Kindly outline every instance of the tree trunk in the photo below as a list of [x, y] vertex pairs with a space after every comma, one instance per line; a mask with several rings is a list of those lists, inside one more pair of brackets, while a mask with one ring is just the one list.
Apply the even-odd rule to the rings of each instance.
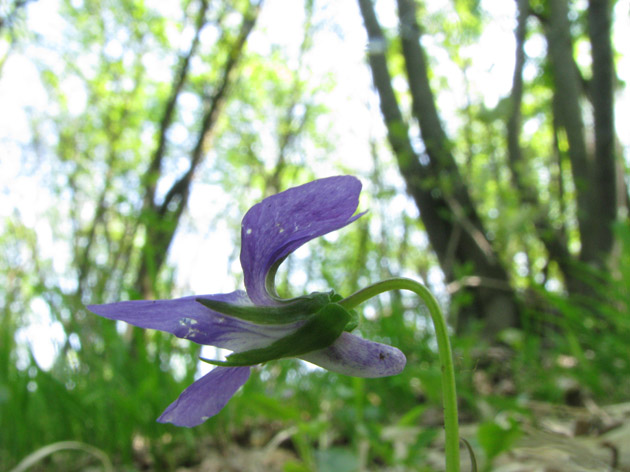
[[[409, 192], [416, 202], [429, 238], [450, 287], [466, 293], [469, 302], [458, 308], [458, 331], [464, 330], [475, 320], [483, 321], [485, 332], [490, 338], [504, 328], [518, 325], [520, 308], [506, 272], [485, 235], [485, 231], [450, 150], [450, 145], [439, 119], [433, 94], [430, 88], [424, 52], [421, 47], [419, 28], [416, 21], [414, 4], [407, 0], [399, 0], [399, 12], [403, 53], [413, 100], [413, 113], [419, 124], [429, 164], [423, 165], [411, 144], [408, 125], [403, 119], [394, 93], [385, 55], [387, 45], [374, 11], [371, 0], [358, 0], [369, 39], [369, 61], [375, 86], [379, 94], [381, 110], [388, 132], [388, 137]], [[471, 266], [469, 277], [459, 279], [455, 269]]]

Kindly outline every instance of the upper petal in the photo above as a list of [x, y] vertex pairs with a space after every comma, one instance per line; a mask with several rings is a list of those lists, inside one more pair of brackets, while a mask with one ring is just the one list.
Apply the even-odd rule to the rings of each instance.
[[236, 291], [228, 294], [193, 296], [170, 300], [144, 301], [145, 300], [128, 301], [99, 305], [89, 305], [88, 309], [96, 314], [110, 319], [121, 320], [139, 327], [159, 330], [171, 333], [179, 337], [205, 345], [210, 345], [235, 351], [240, 351], [265, 347], [277, 340], [297, 330], [302, 322], [280, 325], [260, 325], [220, 314], [204, 306], [195, 299], [205, 298], [243, 305], [252, 304], [244, 291]]
[[335, 176], [314, 181], [271, 196], [249, 209], [242, 222], [242, 231], [241, 264], [243, 268], [245, 285], [248, 295], [255, 304], [273, 304], [274, 302], [265, 289], [266, 276], [272, 266], [309, 240], [343, 227], [358, 218], [361, 214], [353, 216], [357, 208], [361, 185], [359, 180], [351, 176]]
[[363, 339], [345, 331], [332, 345], [326, 348], [300, 356], [302, 359], [331, 371], [351, 376], [372, 378], [395, 375], [401, 372], [405, 366], [406, 359], [403, 353], [395, 347]]
[[250, 372], [250, 367], [217, 367], [204, 376], [193, 383], [164, 411], [157, 421], [164, 423], [170, 422], [178, 426], [194, 427], [202, 423], [219, 412], [236, 392], [248, 379]]

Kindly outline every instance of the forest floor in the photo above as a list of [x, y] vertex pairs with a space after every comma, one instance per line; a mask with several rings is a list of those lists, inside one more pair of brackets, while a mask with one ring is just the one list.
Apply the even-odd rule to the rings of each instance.
[[625, 403], [603, 407], [587, 402], [587, 407], [569, 407], [538, 403], [528, 405], [533, 413], [532, 421], [521, 425], [522, 435], [510, 450], [499, 456], [495, 462], [493, 470], [497, 472], [554, 471], [630, 471], [630, 403]]
[[[510, 423], [503, 434], [500, 426], [495, 426], [495, 433], [485, 445], [478, 430], [485, 426], [473, 423], [460, 425], [460, 435], [471, 443], [476, 455], [480, 472], [630, 472], [630, 402], [600, 407], [590, 400], [579, 408], [532, 401], [517, 415], [511, 414], [503, 418], [499, 414], [489, 425], [499, 425], [503, 422]], [[280, 423], [259, 425], [222, 442], [210, 437], [196, 440], [192, 456], [173, 443], [162, 449], [161, 460], [152, 455], [152, 449], [148, 443], [139, 438], [133, 442], [134, 458], [133, 463], [113, 467], [109, 457], [100, 457], [100, 461], [95, 461], [97, 454], [78, 443], [69, 442], [48, 446], [49, 452], [43, 449], [32, 455], [30, 465], [25, 468], [23, 463], [16, 470], [33, 472], [64, 471], [135, 471], [172, 470], [176, 472], [330, 472], [423, 472], [444, 470], [443, 436], [438, 436], [420, 452], [423, 462], [421, 468], [408, 466], [385, 467], [374, 464], [361, 465], [362, 461], [346, 448], [332, 445], [329, 450], [313, 451], [313, 461], [320, 465], [316, 468], [305, 466], [296, 453], [292, 438], [296, 431], [295, 427], [284, 428]], [[391, 443], [397, 457], [406, 458], [412, 448], [416, 448], [415, 439], [424, 430], [435, 427], [439, 414], [437, 410], [431, 414], [426, 426], [408, 427], [392, 426], [382, 428], [382, 439]], [[462, 472], [473, 470], [466, 449], [462, 448]], [[498, 448], [490, 465], [486, 465], [488, 452], [496, 444]], [[363, 448], [360, 443], [358, 448], [366, 456], [370, 445], [366, 440]], [[166, 457], [171, 466], [163, 464]]]
[[[479, 457], [479, 470], [491, 470], [495, 472], [573, 472], [630, 471], [630, 402], [622, 404], [600, 407], [592, 403], [584, 407], [570, 407], [541, 403], [532, 403], [527, 406], [533, 414], [519, 422], [518, 437], [508, 450], [496, 456], [491, 467], [483, 469], [483, 457]], [[209, 446], [202, 462], [193, 466], [177, 468], [177, 472], [284, 472], [286, 463], [298, 461], [296, 455], [287, 445], [281, 432], [263, 446], [241, 445], [236, 442], [219, 449]], [[436, 438], [426, 454], [429, 469], [442, 470], [444, 461], [441, 438]], [[469, 424], [461, 426], [461, 437], [476, 438], [478, 425]], [[368, 466], [359, 470], [403, 472], [411, 470], [404, 467], [386, 468]], [[466, 451], [462, 448], [462, 471], [471, 470]], [[410, 445], [401, 443], [396, 446], [403, 450]], [[411, 436], [404, 433], [401, 438]]]

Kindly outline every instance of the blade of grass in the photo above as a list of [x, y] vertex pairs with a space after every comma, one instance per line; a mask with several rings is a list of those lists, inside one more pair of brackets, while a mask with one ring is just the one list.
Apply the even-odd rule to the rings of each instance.
[[84, 452], [97, 458], [102, 464], [105, 472], [114, 472], [113, 466], [108, 456], [102, 451], [94, 446], [76, 441], [62, 441], [42, 447], [30, 454], [25, 458], [14, 468], [9, 472], [24, 472], [41, 460], [50, 455], [63, 450], [76, 450]]

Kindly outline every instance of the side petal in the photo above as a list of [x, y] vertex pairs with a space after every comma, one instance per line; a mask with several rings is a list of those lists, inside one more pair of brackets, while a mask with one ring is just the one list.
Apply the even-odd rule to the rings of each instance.
[[372, 378], [396, 375], [402, 371], [406, 363], [406, 358], [400, 350], [391, 346], [366, 340], [345, 331], [332, 345], [326, 348], [300, 356], [300, 358], [331, 371], [350, 376]]
[[91, 305], [86, 307], [95, 314], [114, 320], [120, 320], [139, 327], [164, 331], [203, 345], [210, 345], [235, 351], [241, 351], [265, 347], [295, 331], [301, 326], [302, 322], [280, 325], [261, 325], [220, 314], [199, 303], [196, 299], [211, 299], [241, 305], [252, 305], [244, 291], [236, 291], [228, 294], [193, 296], [170, 300], [144, 301], [145, 300], [128, 301], [99, 305]]
[[164, 411], [157, 421], [163, 423], [172, 423], [177, 426], [193, 427], [202, 423], [219, 412], [227, 403], [236, 392], [246, 381], [250, 374], [250, 367], [217, 367], [204, 376], [193, 383]]
[[353, 216], [358, 206], [358, 199], [361, 189], [361, 182], [353, 176], [335, 176], [314, 181], [285, 191], [267, 198], [252, 207], [243, 218], [241, 235], [242, 243], [240, 258], [244, 273], [245, 287], [250, 298], [256, 305], [275, 304], [274, 300], [270, 297], [265, 288], [266, 277], [271, 267], [303, 244], [314, 238], [339, 229], [357, 219], [361, 214]]

